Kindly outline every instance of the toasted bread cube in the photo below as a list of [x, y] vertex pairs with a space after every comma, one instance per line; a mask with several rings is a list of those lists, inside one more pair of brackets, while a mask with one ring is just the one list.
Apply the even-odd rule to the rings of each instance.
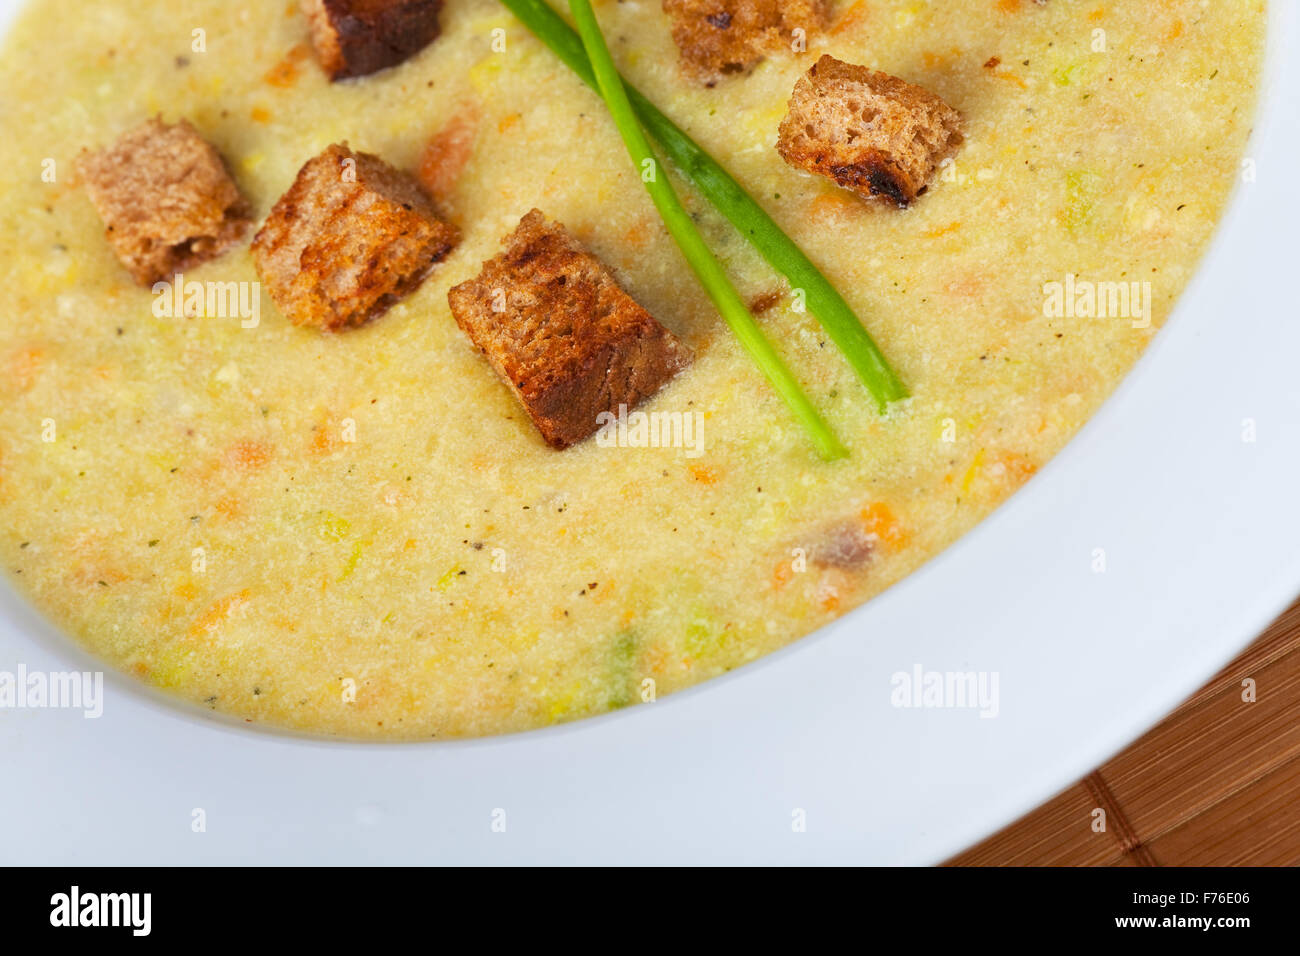
[[82, 152], [77, 164], [90, 199], [105, 224], [107, 238], [119, 259], [139, 284], [148, 286], [219, 255], [241, 239], [251, 224], [248, 206], [215, 149], [185, 120], [169, 126], [155, 117], [127, 132], [114, 145], [95, 152]]
[[563, 449], [585, 439], [598, 429], [601, 412], [618, 413], [620, 404], [632, 408], [652, 395], [693, 359], [688, 349], [620, 288], [607, 268], [594, 256], [584, 250], [562, 225], [549, 221], [535, 208], [521, 222], [502, 253], [484, 264], [480, 275], [449, 290], [449, 303], [458, 324], [515, 394], [544, 438], [554, 448]]
[[256, 268], [277, 308], [296, 325], [335, 330], [364, 323], [419, 286], [431, 266], [446, 256], [459, 240], [456, 228], [440, 219], [433, 206], [412, 177], [393, 168], [378, 157], [335, 144], [303, 166], [291, 188], [279, 199], [254, 239], [252, 249]]
[[866, 198], [876, 198], [905, 208], [924, 192], [942, 161], [953, 154], [963, 141], [960, 114], [931, 92], [887, 74], [843, 62], [827, 55], [822, 57], [796, 85], [779, 133], [777, 149], [790, 165], [826, 176]]
[[808, 37], [825, 26], [828, 16], [828, 0], [672, 0], [663, 0], [663, 9], [672, 19], [672, 34], [686, 68], [699, 79], [712, 80], [720, 75], [746, 71], [768, 53], [783, 49], [806, 49]]
[[332, 80], [368, 75], [401, 63], [420, 51], [437, 37], [440, 31], [438, 16], [442, 4], [441, 0], [303, 0], [303, 9], [308, 19], [313, 43], [322, 66]]

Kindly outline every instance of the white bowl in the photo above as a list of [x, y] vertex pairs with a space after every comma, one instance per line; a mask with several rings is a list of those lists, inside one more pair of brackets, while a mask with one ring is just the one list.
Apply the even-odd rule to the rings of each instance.
[[[0, 855], [4, 863], [397, 863], [936, 862], [960, 850], [1074, 781], [1140, 734], [1245, 646], [1300, 590], [1300, 374], [1300, 316], [1295, 283], [1300, 193], [1294, 162], [1300, 151], [1300, 21], [1295, 4], [1274, 2], [1266, 92], [1251, 151], [1259, 181], [1241, 186], [1209, 256], [1167, 326], [1117, 393], [1062, 454], [976, 531], [891, 591], [821, 632], [740, 671], [651, 705], [560, 728], [501, 739], [417, 746], [332, 743], [248, 730], [175, 704], [110, 673], [102, 718], [88, 721], [77, 711], [0, 711], [0, 818], [10, 821]], [[0, 671], [94, 669], [94, 662], [0, 585]], [[1000, 713], [986, 720], [973, 711], [892, 707], [892, 674], [928, 669], [997, 672]], [[1092, 572], [1095, 548], [1105, 548], [1108, 571]], [[8, 24], [18, 2], [0, 0], [0, 24]], [[1257, 442], [1242, 442], [1244, 419], [1256, 422]], [[195, 833], [195, 810], [202, 810], [207, 829]]]

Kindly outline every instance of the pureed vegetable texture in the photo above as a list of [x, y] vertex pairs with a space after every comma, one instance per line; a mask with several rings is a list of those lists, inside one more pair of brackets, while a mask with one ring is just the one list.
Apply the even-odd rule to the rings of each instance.
[[[195, 703], [250, 720], [329, 733], [419, 739], [510, 731], [581, 717], [686, 687], [787, 644], [888, 586], [973, 526], [1064, 444], [1139, 356], [1191, 273], [1236, 175], [1251, 117], [1263, 32], [1262, 8], [1250, 2], [1020, 4], [872, 2], [869, 25], [851, 3], [807, 56], [778, 55], [710, 90], [684, 77], [658, 5], [601, 4], [598, 14], [621, 72], [727, 168], [844, 295], [912, 391], [883, 418], [821, 324], [811, 294], [802, 313], [772, 268], [691, 186], [679, 195], [745, 301], [777, 302], [758, 321], [852, 457], [825, 466], [693, 278], [655, 209], [600, 98], [495, 0], [459, 0], [443, 9], [443, 38], [396, 70], [332, 87], [300, 46], [307, 37], [301, 16], [282, 7], [49, 0], [26, 13], [0, 60], [4, 169], [27, 170], [0, 198], [0, 274], [10, 299], [0, 318], [0, 556], [17, 587], [106, 661]], [[233, 319], [159, 317], [116, 262], [70, 166], [73, 157], [155, 112], [190, 119], [221, 151], [261, 217], [308, 158], [339, 139], [415, 170], [431, 137], [450, 144], [431, 166], [466, 237], [418, 292], [369, 327], [332, 338], [293, 328], [268, 305], [252, 330]], [[561, 454], [546, 449], [448, 315], [446, 289], [471, 276], [533, 205], [564, 222], [616, 271], [630, 294], [694, 348], [698, 359], [644, 410], [702, 416], [699, 449], [579, 446]], [[786, 166], [771, 147], [794, 81], [823, 50], [922, 83], [965, 113], [967, 141], [952, 170], [908, 212], [874, 207]], [[1152, 319], [1058, 314], [1044, 287], [1076, 282], [1151, 282]], [[242, 248], [189, 278], [252, 283], [256, 277]], [[207, 54], [194, 53], [173, 28], [178, 16], [207, 28]], [[38, 174], [50, 156], [60, 172], [52, 184]]]

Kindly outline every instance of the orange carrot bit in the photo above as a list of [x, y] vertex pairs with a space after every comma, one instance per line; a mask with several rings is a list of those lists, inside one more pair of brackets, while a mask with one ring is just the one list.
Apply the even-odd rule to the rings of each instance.
[[242, 516], [242, 506], [238, 497], [232, 494], [228, 494], [217, 500], [215, 504], [215, 510], [221, 515], [227, 519], [232, 520]]
[[1018, 75], [1011, 71], [1003, 69], [1004, 70], [997, 70], [994, 74], [997, 78], [1011, 82], [1023, 89], [1027, 90], [1029, 87], [1027, 82]]
[[816, 594], [818, 603], [822, 610], [828, 613], [833, 613], [839, 610], [841, 605], [841, 593], [836, 581], [828, 577], [822, 580], [818, 586]]
[[270, 111], [260, 106], [256, 106], [250, 112], [250, 117], [254, 122], [265, 125], [270, 122], [272, 116]]
[[274, 451], [272, 446], [266, 443], [252, 440], [243, 440], [236, 443], [229, 448], [225, 455], [225, 461], [229, 466], [248, 470], [264, 467], [271, 459]]
[[625, 243], [636, 248], [643, 248], [649, 240], [650, 234], [644, 222], [638, 222], [628, 229], [623, 238]]
[[829, 192], [818, 195], [809, 206], [809, 215], [819, 219], [837, 219], [850, 214], [860, 207], [859, 201], [846, 192]]
[[519, 123], [522, 118], [521, 114], [517, 113], [510, 113], [502, 118], [498, 124], [498, 132], [503, 135]]
[[953, 46], [946, 52], [922, 51], [922, 58], [923, 64], [927, 70], [946, 69], [962, 56], [961, 48]]
[[955, 221], [945, 226], [939, 227], [926, 231], [923, 236], [928, 239], [936, 239], [960, 229], [962, 225], [962, 221]]
[[786, 561], [782, 561], [775, 566], [772, 576], [772, 586], [774, 590], [780, 590], [793, 579], [794, 571], [790, 562]]
[[251, 599], [249, 590], [245, 589], [217, 600], [191, 624], [188, 633], [191, 638], [198, 638], [207, 636], [217, 629], [248, 604]]
[[666, 649], [659, 645], [653, 645], [644, 652], [644, 656], [647, 668], [652, 674], [661, 675], [666, 671], [668, 663], [668, 655]]
[[1004, 451], [997, 460], [1005, 469], [1004, 473], [1014, 485], [1018, 486], [1024, 483], [1036, 474], [1038, 467], [1026, 455]]
[[861, 512], [861, 519], [867, 533], [876, 536], [889, 550], [897, 550], [905, 546], [910, 536], [890, 507], [882, 502], [874, 502]]
[[705, 485], [710, 486], [717, 484], [721, 477], [720, 472], [715, 468], [711, 466], [699, 465], [692, 465], [689, 469], [692, 476], [695, 481]]
[[332, 454], [344, 445], [340, 430], [333, 421], [321, 421], [314, 427], [309, 449], [312, 453], [319, 456], [326, 456]]
[[972, 272], [958, 276], [945, 285], [945, 291], [956, 298], [967, 299], [979, 299], [984, 295], [986, 288], [986, 280], [982, 274]]
[[298, 63], [305, 59], [309, 52], [307, 45], [300, 43], [291, 48], [280, 61], [275, 64], [264, 76], [265, 82], [272, 86], [286, 89], [292, 87], [298, 80], [300, 74]]
[[443, 128], [434, 133], [427, 142], [421, 155], [417, 175], [420, 182], [434, 199], [445, 200], [450, 196], [463, 170], [473, 155], [480, 120], [478, 108], [468, 104], [461, 107]]
[[838, 34], [853, 29], [866, 21], [869, 16], [869, 8], [865, 0], [856, 0], [831, 28], [832, 34]]
[[18, 391], [26, 391], [33, 386], [44, 365], [44, 353], [41, 349], [33, 347], [19, 349], [10, 355], [8, 380], [15, 385]]

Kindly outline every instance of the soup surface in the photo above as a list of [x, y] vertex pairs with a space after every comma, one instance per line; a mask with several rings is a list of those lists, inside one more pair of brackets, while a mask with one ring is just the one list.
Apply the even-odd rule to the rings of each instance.
[[[519, 731], [642, 703], [745, 664], [810, 632], [888, 587], [963, 534], [1032, 476], [1098, 408], [1167, 318], [1243, 171], [1264, 39], [1262, 0], [1051, 0], [842, 0], [806, 53], [778, 55], [709, 89], [685, 75], [657, 0], [596, 4], [616, 59], [629, 78], [734, 173], [847, 296], [913, 394], [884, 417], [792, 292], [693, 191], [679, 189], [746, 297], [770, 304], [760, 319], [852, 455], [824, 464], [728, 331], [669, 240], [601, 102], [496, 2], [447, 0], [439, 40], [399, 68], [331, 85], [315, 62], [297, 3], [236, 4], [217, 0], [43, 0], [23, 14], [0, 55], [0, 164], [9, 174], [0, 203], [0, 559], [15, 586], [105, 661], [198, 705], [255, 722], [343, 736], [430, 739]], [[339, 140], [413, 170], [431, 136], [454, 144], [445, 183], [464, 240], [414, 294], [362, 329], [332, 336], [291, 326], [263, 295], [256, 325], [237, 316], [166, 316], [117, 262], [74, 169], [74, 158], [153, 115], [189, 119], [221, 152], [260, 220], [310, 157]], [[635, 429], [620, 443], [551, 451], [451, 317], [447, 301], [532, 206], [565, 223], [649, 311], [693, 348], [698, 359], [642, 409], [692, 425], [667, 447], [640, 447]], [[965, 145], [911, 210], [874, 205], [786, 165], [773, 148], [794, 80], [823, 52], [890, 72], [935, 91], [965, 116]], [[186, 279], [256, 282], [246, 243]]]

